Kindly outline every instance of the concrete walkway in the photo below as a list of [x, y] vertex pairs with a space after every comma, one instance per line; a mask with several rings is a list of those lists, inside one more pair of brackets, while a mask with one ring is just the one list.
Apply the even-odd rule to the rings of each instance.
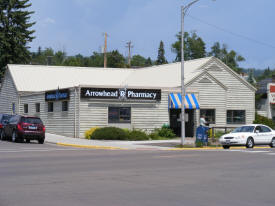
[[[91, 140], [76, 138], [65, 137], [63, 136], [54, 134], [46, 133], [46, 137], [45, 141], [49, 143], [51, 143], [66, 146], [80, 147], [85, 148], [106, 149], [129, 149], [160, 150], [175, 149], [175, 147], [181, 143], [181, 139], [179, 138], [171, 140], [165, 140], [143, 141], [122, 141], [100, 140]], [[186, 144], [193, 144], [194, 140], [190, 138], [186, 138]]]

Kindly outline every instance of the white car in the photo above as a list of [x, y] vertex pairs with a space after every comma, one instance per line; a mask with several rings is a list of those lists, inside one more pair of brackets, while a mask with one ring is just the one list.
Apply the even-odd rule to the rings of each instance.
[[265, 125], [257, 124], [253, 124], [249, 125], [246, 125], [239, 127], [235, 129], [231, 132], [222, 136], [221, 136], [219, 140], [222, 145], [224, 149], [229, 149], [231, 145], [232, 146], [245, 146], [248, 148], [253, 148], [255, 144], [256, 145], [268, 145], [273, 148], [275, 147], [275, 130], [273, 130], [269, 127]]

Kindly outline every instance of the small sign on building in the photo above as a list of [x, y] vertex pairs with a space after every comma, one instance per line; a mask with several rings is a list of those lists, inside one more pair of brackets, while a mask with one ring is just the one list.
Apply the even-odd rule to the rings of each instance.
[[275, 84], [271, 84], [273, 83], [269, 84], [268, 85], [268, 89], [269, 103], [271, 104], [275, 104]]

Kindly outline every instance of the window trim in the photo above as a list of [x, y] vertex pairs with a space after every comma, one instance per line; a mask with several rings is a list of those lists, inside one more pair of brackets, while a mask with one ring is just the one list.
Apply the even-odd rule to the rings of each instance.
[[[109, 106], [108, 109], [108, 123], [111, 124], [131, 124], [131, 117], [132, 119], [131, 111], [132, 111], [131, 107], [123, 107]], [[120, 118], [120, 109], [124, 109], [126, 108], [130, 110], [129, 114], [130, 112], [129, 120], [127, 120], [121, 121]], [[111, 120], [110, 121], [110, 116], [109, 112], [110, 114], [110, 109], [114, 108], [118, 109], [118, 116], [119, 114], [118, 119], [117, 121]]]
[[[235, 110], [229, 109], [230, 110], [226, 110], [226, 124], [231, 124], [236, 125], [240, 124], [238, 125], [246, 124], [246, 110], [243, 110], [239, 109]], [[229, 111], [233, 112], [233, 115], [231, 115], [232, 117], [232, 121], [234, 118], [234, 112], [238, 111], [239, 112], [244, 112], [244, 120], [241, 122], [232, 122], [234, 121], [230, 122], [228, 120], [228, 113]]]

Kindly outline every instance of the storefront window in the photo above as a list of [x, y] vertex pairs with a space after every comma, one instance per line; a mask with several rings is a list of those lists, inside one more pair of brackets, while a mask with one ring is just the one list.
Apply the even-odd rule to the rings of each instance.
[[54, 108], [54, 103], [52, 102], [48, 102], [48, 112], [53, 112]]
[[24, 104], [24, 113], [28, 113], [28, 104]]
[[227, 124], [245, 124], [245, 110], [227, 110]]
[[108, 122], [111, 123], [130, 123], [131, 121], [131, 108], [129, 107], [109, 107], [108, 112]]
[[205, 115], [205, 119], [207, 123], [211, 124], [215, 124], [215, 109], [200, 109], [200, 116]]
[[40, 111], [40, 103], [36, 103], [35, 105], [36, 109], [36, 113], [39, 113]]
[[12, 103], [12, 114], [15, 114], [15, 103]]
[[62, 104], [62, 111], [68, 111], [68, 101], [63, 101]]

